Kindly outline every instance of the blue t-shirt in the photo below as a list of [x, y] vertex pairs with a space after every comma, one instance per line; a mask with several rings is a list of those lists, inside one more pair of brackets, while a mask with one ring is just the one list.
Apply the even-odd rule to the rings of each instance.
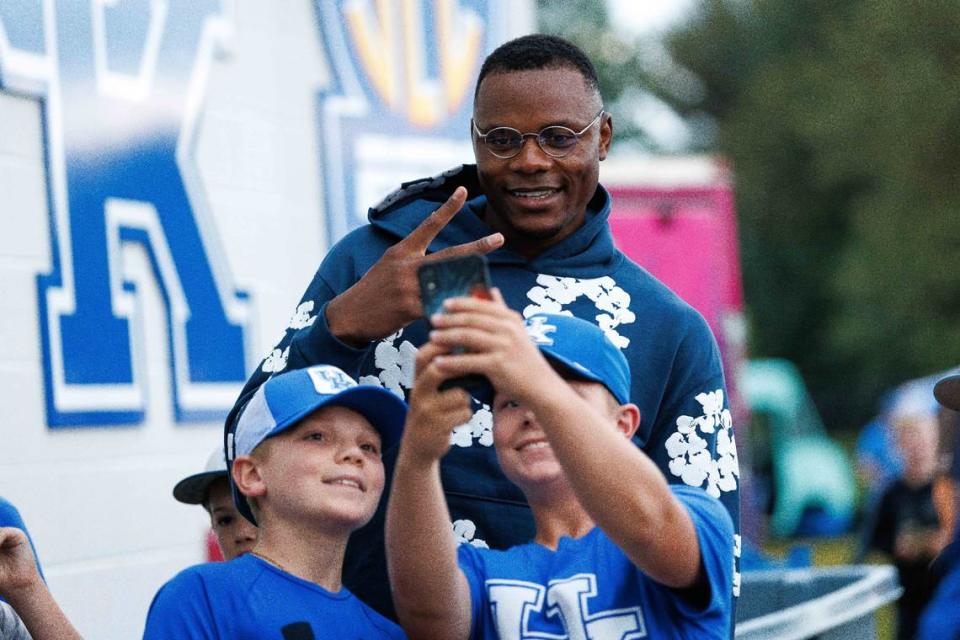
[[617, 640], [632, 638], [727, 638], [730, 630], [731, 600], [730, 584], [734, 561], [729, 542], [733, 529], [730, 517], [719, 501], [696, 488], [672, 486], [673, 494], [687, 507], [696, 528], [710, 596], [706, 605], [695, 606], [677, 590], [659, 584], [642, 573], [598, 526], [580, 539], [561, 538], [556, 552], [534, 542], [499, 552], [464, 544], [459, 548], [459, 563], [470, 584], [472, 616], [471, 639], [531, 640], [535, 638], [599, 638]]
[[960, 640], [960, 617], [956, 613], [958, 604], [960, 604], [960, 562], [956, 562], [950, 572], [942, 579], [933, 597], [924, 610], [919, 621], [917, 636], [918, 640]]
[[247, 554], [229, 562], [198, 565], [182, 571], [159, 590], [150, 607], [144, 634], [145, 639], [188, 640], [192, 639], [255, 640], [365, 640], [385, 638], [406, 639], [400, 628], [365, 605], [345, 588], [335, 593], [283, 571], [254, 556]]

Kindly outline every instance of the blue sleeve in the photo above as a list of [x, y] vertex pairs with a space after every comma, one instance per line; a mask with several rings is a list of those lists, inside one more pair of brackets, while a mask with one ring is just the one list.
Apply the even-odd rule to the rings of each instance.
[[733, 533], [733, 523], [723, 506], [715, 499], [709, 496], [701, 490], [682, 486], [673, 486], [672, 491], [685, 507], [694, 524], [700, 549], [701, 562], [710, 592], [709, 602], [705, 608], [692, 608], [683, 598], [677, 599], [677, 606], [688, 616], [695, 617], [718, 611], [729, 611], [732, 606], [732, 593], [730, 588], [734, 566], [733, 550], [730, 544]]
[[188, 570], [179, 574], [162, 587], [155, 596], [148, 611], [143, 640], [213, 640], [219, 637], [214, 623], [213, 610], [201, 576]]
[[470, 592], [471, 628], [470, 640], [484, 638], [483, 627], [485, 619], [484, 613], [487, 609], [484, 564], [481, 557], [482, 551], [469, 544], [461, 544], [458, 549], [458, 563], [467, 580]]
[[932, 599], [923, 611], [919, 624], [917, 638], [921, 640], [960, 640], [960, 616], [956, 615], [957, 606], [960, 601], [960, 562], [958, 562], [948, 574], [941, 581]]
[[[699, 314], [691, 312], [689, 325], [676, 353], [664, 404], [644, 449], [672, 484], [700, 488], [724, 505], [733, 523], [734, 529], [726, 542], [739, 564], [740, 492], [740, 475], [733, 423], [719, 350], [709, 327]], [[730, 587], [735, 597], [739, 594], [739, 570], [731, 578]]]

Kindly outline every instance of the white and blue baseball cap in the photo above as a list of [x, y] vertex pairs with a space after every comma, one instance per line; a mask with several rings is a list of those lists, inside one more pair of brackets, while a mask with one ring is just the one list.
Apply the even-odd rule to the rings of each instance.
[[[382, 450], [387, 450], [400, 442], [408, 406], [402, 399], [387, 389], [375, 385], [359, 384], [339, 368], [329, 365], [318, 365], [306, 368], [288, 371], [271, 378], [261, 385], [244, 408], [237, 421], [235, 430], [227, 435], [226, 451], [228, 466], [239, 456], [248, 455], [262, 442], [287, 430], [309, 415], [323, 407], [338, 406], [348, 408], [364, 416], [380, 434]], [[239, 511], [252, 522], [256, 522], [244, 497], [238, 491], [231, 478], [235, 503]]]
[[528, 318], [525, 323], [528, 334], [547, 358], [575, 376], [603, 384], [622, 405], [630, 402], [630, 370], [626, 359], [621, 351], [606, 335], [602, 329], [590, 322], [573, 316], [554, 314], [538, 314]]

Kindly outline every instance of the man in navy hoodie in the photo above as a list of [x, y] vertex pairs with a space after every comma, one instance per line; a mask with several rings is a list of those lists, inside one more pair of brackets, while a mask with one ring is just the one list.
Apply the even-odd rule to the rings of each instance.
[[[640, 408], [641, 422], [634, 440], [673, 482], [702, 488], [722, 501], [737, 524], [739, 520], [739, 471], [720, 358], [714, 338], [700, 314], [615, 248], [607, 219], [612, 199], [598, 183], [599, 163], [607, 156], [613, 133], [612, 117], [603, 109], [596, 72], [585, 54], [562, 38], [530, 34], [502, 45], [485, 60], [477, 80], [471, 133], [477, 164], [459, 167], [435, 177], [406, 184], [369, 212], [369, 224], [352, 232], [330, 249], [293, 315], [285, 335], [251, 377], [227, 420], [226, 443], [229, 448], [237, 414], [258, 387], [274, 373], [322, 362], [336, 365], [365, 383], [380, 384], [405, 397], [411, 389], [416, 348], [427, 340], [428, 324], [422, 316], [416, 270], [422, 262], [469, 253], [487, 254], [492, 278], [508, 305], [527, 317], [542, 312], [571, 314], [597, 324], [625, 355], [633, 372], [629, 399]], [[442, 480], [458, 540], [469, 545], [504, 549], [532, 539], [534, 526], [522, 494], [499, 470], [493, 448], [490, 407], [478, 401], [472, 419], [452, 432], [452, 452], [443, 459]], [[383, 551], [383, 508], [369, 525], [352, 536], [343, 581], [357, 595], [382, 612], [393, 617]], [[390, 477], [396, 451], [383, 456]], [[735, 573], [731, 588], [737, 596], [740, 575]], [[729, 542], [739, 556], [739, 535]]]

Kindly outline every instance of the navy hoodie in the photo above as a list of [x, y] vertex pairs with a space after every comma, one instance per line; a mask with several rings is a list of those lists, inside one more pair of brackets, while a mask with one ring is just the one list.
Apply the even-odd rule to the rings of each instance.
[[[488, 255], [491, 277], [510, 307], [528, 316], [541, 312], [568, 313], [598, 324], [627, 357], [632, 373], [631, 401], [640, 406], [641, 422], [635, 440], [672, 482], [701, 487], [724, 503], [735, 523], [739, 523], [739, 471], [720, 358], [714, 338], [701, 315], [615, 247], [607, 221], [611, 196], [600, 186], [589, 204], [585, 224], [563, 241], [530, 260], [506, 246]], [[320, 363], [332, 364], [355, 376], [359, 382], [382, 385], [406, 397], [412, 384], [416, 348], [427, 340], [427, 321], [419, 319], [393, 335], [359, 350], [333, 337], [325, 321], [325, 304], [359, 280], [390, 246], [408, 234], [463, 184], [471, 195], [481, 193], [474, 165], [465, 165], [435, 177], [405, 184], [369, 212], [369, 224], [353, 231], [330, 249], [293, 315], [284, 336], [251, 377], [226, 422], [230, 431], [240, 408], [271, 374]], [[535, 531], [521, 491], [500, 473], [492, 443], [492, 416], [488, 406], [478, 403], [472, 421], [454, 430], [451, 449], [442, 462], [442, 479], [456, 534], [462, 543], [503, 549], [532, 540]], [[344, 584], [359, 597], [388, 616], [395, 617], [390, 599], [383, 548], [384, 499], [374, 520], [351, 537], [344, 568]], [[475, 240], [494, 232], [481, 218], [487, 200], [481, 195], [469, 201], [429, 246], [429, 252]], [[396, 450], [383, 453], [390, 479]], [[730, 541], [739, 556], [739, 538]], [[734, 594], [738, 592], [739, 575], [735, 574]]]

